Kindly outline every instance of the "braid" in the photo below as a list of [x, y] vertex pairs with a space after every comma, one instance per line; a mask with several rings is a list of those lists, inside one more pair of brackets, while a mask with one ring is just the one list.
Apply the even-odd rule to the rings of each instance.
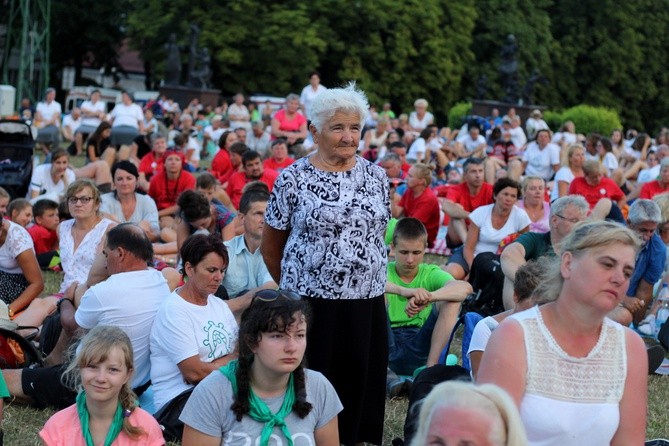
[[[137, 397], [130, 387], [128, 382], [122, 388], [119, 397], [119, 402], [123, 411], [128, 410], [133, 411], [137, 406]], [[147, 434], [145, 430], [140, 426], [136, 426], [130, 423], [129, 417], [124, 414], [123, 421], [123, 430], [130, 438], [135, 439]]]
[[250, 409], [249, 399], [250, 391], [250, 372], [253, 355], [239, 355], [237, 369], [237, 390], [231, 409], [236, 416], [237, 421], [241, 422], [243, 416], [249, 413]]
[[295, 394], [295, 401], [293, 405], [293, 410], [300, 418], [304, 419], [310, 412], [312, 408], [312, 404], [307, 401], [307, 395], [305, 381], [305, 375], [303, 366], [301, 364], [293, 373], [293, 382]]

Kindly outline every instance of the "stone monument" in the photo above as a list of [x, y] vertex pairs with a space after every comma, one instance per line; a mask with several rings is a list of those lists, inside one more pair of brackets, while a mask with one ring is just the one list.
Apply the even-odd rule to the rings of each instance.
[[177, 43], [175, 34], [170, 35], [165, 45], [166, 57], [166, 65], [164, 83], [160, 90], [160, 94], [174, 99], [183, 110], [194, 98], [198, 98], [201, 104], [215, 106], [219, 104], [220, 90], [211, 89], [211, 58], [208, 48], [199, 48], [198, 42], [201, 31], [197, 24], [191, 24], [188, 51], [187, 79], [185, 83], [181, 83], [182, 61], [182, 51]]
[[531, 103], [533, 99], [534, 88], [537, 83], [544, 84], [548, 82], [546, 78], [542, 76], [539, 70], [535, 68], [531, 76], [525, 84], [521, 93], [518, 75], [518, 61], [519, 45], [514, 35], [509, 34], [500, 50], [501, 61], [498, 68], [500, 84], [503, 90], [503, 100], [486, 100], [484, 96], [487, 92], [487, 79], [478, 78], [476, 89], [477, 99], [472, 101], [472, 114], [483, 117], [491, 116], [493, 109], [498, 109], [501, 115], [506, 114], [510, 108], [515, 108], [524, 124], [533, 109], [543, 110], [547, 107]]

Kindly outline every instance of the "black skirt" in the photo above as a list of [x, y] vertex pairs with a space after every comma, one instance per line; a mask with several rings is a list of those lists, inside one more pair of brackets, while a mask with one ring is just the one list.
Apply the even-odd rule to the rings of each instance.
[[18, 274], [10, 273], [0, 270], [0, 299], [8, 305], [17, 299], [25, 290], [29, 284], [23, 274]]
[[388, 350], [386, 313], [384, 297], [380, 296], [369, 299], [345, 299], [337, 300], [313, 298], [305, 298], [311, 305], [313, 317], [309, 331], [307, 347], [307, 364], [309, 368], [319, 371], [332, 383], [344, 407], [338, 418], [340, 444], [351, 445], [362, 442], [366, 442], [380, 445], [382, 441], [386, 393], [385, 384], [388, 359]]

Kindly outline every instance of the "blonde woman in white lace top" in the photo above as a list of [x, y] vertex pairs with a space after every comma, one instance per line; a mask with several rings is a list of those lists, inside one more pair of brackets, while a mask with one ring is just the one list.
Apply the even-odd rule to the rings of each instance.
[[619, 305], [624, 297], [633, 271], [640, 242], [632, 231], [615, 223], [595, 222], [578, 225], [563, 242], [561, 255], [550, 269], [549, 277], [536, 291], [555, 301], [511, 316], [494, 331], [483, 356], [477, 382], [497, 384], [508, 392], [518, 405], [530, 445], [552, 446], [591, 445], [642, 445], [645, 437], [647, 398], [647, 357], [644, 343], [636, 333], [608, 319], [607, 314]]

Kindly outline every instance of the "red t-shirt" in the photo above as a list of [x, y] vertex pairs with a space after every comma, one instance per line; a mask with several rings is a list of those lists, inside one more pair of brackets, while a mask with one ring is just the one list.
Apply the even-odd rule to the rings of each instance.
[[496, 158], [508, 163], [510, 157], [518, 156], [517, 150], [514, 144], [510, 141], [505, 141], [501, 140], [495, 142], [493, 146], [487, 150], [488, 156]]
[[286, 111], [283, 109], [275, 113], [274, 118], [278, 120], [280, 124], [279, 130], [287, 132], [298, 132], [303, 124], [306, 124], [307, 120], [301, 113], [297, 112], [291, 120], [288, 120], [286, 116]]
[[[239, 208], [242, 192], [245, 185], [253, 180], [247, 178], [245, 172], [239, 171], [231, 175], [228, 181], [228, 185], [227, 192], [233, 204], [237, 208]], [[271, 192], [273, 187], [274, 182], [278, 176], [278, 172], [270, 169], [265, 169], [259, 181], [260, 181], [266, 184]]]
[[462, 183], [450, 186], [439, 191], [439, 196], [441, 196], [445, 193], [446, 198], [462, 206], [466, 212], [471, 212], [481, 206], [487, 205], [493, 203], [493, 185], [484, 182], [479, 192], [475, 195], [470, 195], [469, 189], [466, 183]]
[[41, 225], [35, 224], [27, 229], [27, 230], [33, 240], [35, 253], [37, 255], [53, 251], [58, 249], [58, 236], [56, 231], [50, 231]]
[[280, 163], [275, 160], [271, 158], [266, 159], [263, 163], [264, 168], [274, 170], [280, 173], [284, 169], [296, 161], [292, 157], [287, 157], [284, 161]]
[[669, 186], [664, 188], [658, 180], [653, 180], [655, 181], [648, 182], [643, 185], [640, 192], [639, 198], [644, 199], [652, 199], [656, 195], [667, 192], [669, 192]]
[[162, 171], [164, 158], [160, 157], [157, 161], [155, 158], [154, 152], [152, 151], [142, 157], [139, 167], [139, 172], [143, 172], [147, 180], [151, 179], [153, 175], [157, 174], [158, 172]]
[[584, 177], [576, 177], [571, 183], [569, 189], [569, 195], [582, 195], [589, 204], [591, 209], [595, 206], [600, 199], [607, 198], [617, 202], [623, 198], [624, 194], [614, 181], [608, 178], [603, 177], [598, 185], [592, 186], [587, 183]]
[[215, 156], [212, 161], [210, 170], [213, 175], [222, 183], [220, 184], [225, 184], [229, 180], [230, 176], [234, 173], [234, 169], [231, 161], [229, 152], [225, 149], [221, 148]]
[[402, 166], [401, 168], [404, 173], [407, 174], [411, 167], [411, 164], [405, 162]]
[[150, 181], [148, 194], [156, 203], [157, 209], [160, 210], [176, 205], [177, 198], [184, 190], [195, 189], [196, 185], [196, 178], [188, 172], [182, 171], [179, 177], [174, 180], [169, 180], [164, 172], [154, 176]]
[[428, 247], [433, 247], [439, 230], [440, 222], [440, 206], [436, 196], [432, 190], [428, 188], [419, 196], [415, 198], [412, 189], [407, 189], [399, 202], [399, 206], [403, 208], [404, 216], [418, 219], [425, 225], [428, 236]]

